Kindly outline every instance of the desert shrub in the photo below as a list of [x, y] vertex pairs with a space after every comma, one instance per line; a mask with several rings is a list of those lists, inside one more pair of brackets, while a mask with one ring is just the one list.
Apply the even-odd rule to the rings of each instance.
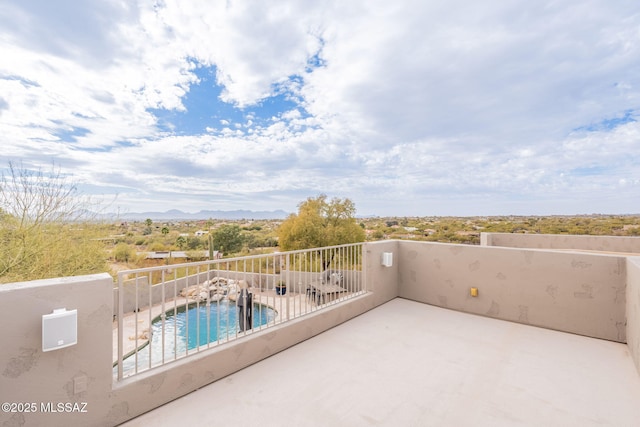
[[135, 250], [125, 243], [120, 243], [115, 246], [114, 252], [114, 259], [118, 262], [125, 262], [134, 261], [136, 253]]

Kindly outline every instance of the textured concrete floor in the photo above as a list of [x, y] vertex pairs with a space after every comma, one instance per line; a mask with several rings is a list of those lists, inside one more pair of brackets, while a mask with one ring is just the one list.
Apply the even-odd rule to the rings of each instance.
[[201, 426], [222, 425], [245, 426], [511, 426], [636, 426], [640, 425], [640, 379], [626, 345], [466, 314], [401, 299], [395, 300], [318, 336], [128, 422], [124, 426]]

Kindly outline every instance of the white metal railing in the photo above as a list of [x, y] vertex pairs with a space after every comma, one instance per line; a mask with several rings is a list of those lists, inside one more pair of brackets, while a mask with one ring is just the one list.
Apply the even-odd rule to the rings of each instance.
[[362, 243], [321, 248], [144, 268], [119, 272], [116, 293], [116, 319], [117, 327], [114, 331], [114, 373], [118, 380], [210, 348], [327, 307], [366, 292], [362, 264], [363, 260]]

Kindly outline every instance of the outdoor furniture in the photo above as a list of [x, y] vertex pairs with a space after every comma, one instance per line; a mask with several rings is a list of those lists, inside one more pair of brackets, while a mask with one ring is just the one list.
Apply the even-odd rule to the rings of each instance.
[[334, 300], [342, 296], [342, 294], [347, 292], [348, 290], [336, 284], [328, 284], [315, 282], [310, 284], [309, 284], [306, 290], [307, 298], [317, 304], [323, 304]]

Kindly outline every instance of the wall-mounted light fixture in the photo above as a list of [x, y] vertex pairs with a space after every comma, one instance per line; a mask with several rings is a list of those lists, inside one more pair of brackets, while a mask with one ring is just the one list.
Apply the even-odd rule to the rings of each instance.
[[391, 252], [386, 252], [382, 253], [382, 260], [381, 262], [383, 266], [387, 267], [391, 267], [393, 264], [393, 253]]
[[42, 315], [42, 348], [43, 352], [59, 349], [77, 344], [77, 309], [69, 310], [64, 309], [56, 309], [50, 314]]

